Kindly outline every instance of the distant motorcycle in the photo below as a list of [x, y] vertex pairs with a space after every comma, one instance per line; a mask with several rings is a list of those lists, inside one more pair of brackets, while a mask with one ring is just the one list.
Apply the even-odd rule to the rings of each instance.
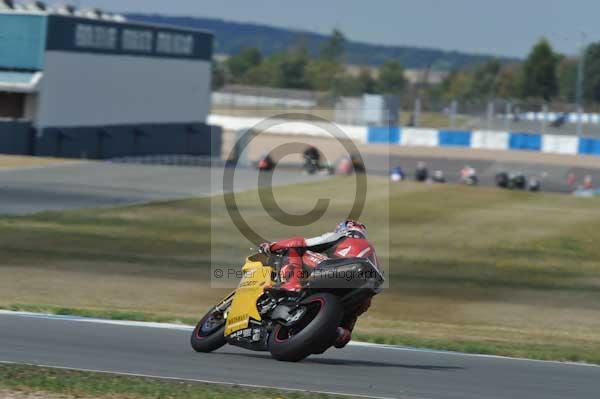
[[390, 180], [393, 182], [399, 182], [405, 180], [405, 174], [401, 167], [397, 165], [397, 167], [392, 168], [390, 172]]
[[467, 166], [466, 166], [460, 171], [461, 181], [462, 183], [469, 186], [477, 186], [479, 183], [479, 181], [476, 170], [474, 168]]
[[[513, 173], [501, 172], [496, 175], [495, 180], [497, 186], [501, 188], [510, 189], [525, 190], [528, 186], [527, 179], [524, 174], [520, 173]], [[530, 191], [536, 191], [536, 186], [538, 190], [541, 186], [541, 184], [538, 180], [537, 185], [531, 186], [529, 186], [535, 188]]]
[[528, 181], [528, 187], [529, 191], [534, 192], [542, 191], [541, 190], [541, 180], [536, 177], [530, 177]]
[[419, 182], [427, 182], [429, 177], [429, 171], [424, 162], [419, 162], [415, 171], [415, 180]]
[[309, 146], [303, 153], [304, 165], [303, 167], [305, 172], [310, 175], [313, 175], [319, 173], [332, 174], [331, 166], [325, 167], [321, 165], [321, 155], [318, 149], [313, 146]]
[[309, 175], [321, 174], [326, 175], [331, 175], [335, 172], [333, 167], [329, 165], [324, 166], [319, 163], [319, 161], [313, 158], [309, 158], [305, 157], [304, 162], [303, 168], [305, 173]]
[[441, 170], [435, 170], [432, 177], [432, 182], [435, 183], [443, 184], [447, 182], [443, 171]]
[[350, 175], [354, 173], [366, 173], [366, 168], [363, 162], [361, 157], [356, 155], [352, 155], [345, 157], [341, 158], [338, 162], [336, 170], [336, 173], [342, 175]]
[[275, 167], [275, 163], [272, 158], [268, 155], [266, 155], [259, 160], [257, 164], [257, 168], [262, 171], [270, 171], [274, 169]]

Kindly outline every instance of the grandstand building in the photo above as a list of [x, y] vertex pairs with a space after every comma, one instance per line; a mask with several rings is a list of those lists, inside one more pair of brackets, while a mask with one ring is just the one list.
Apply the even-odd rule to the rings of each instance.
[[220, 140], [205, 122], [210, 108], [212, 46], [214, 37], [209, 32], [127, 22], [122, 17], [106, 15], [99, 12], [76, 13], [72, 8], [49, 11], [42, 6], [37, 9], [16, 9], [7, 2], [1, 2], [6, 6], [0, 10], [0, 153], [30, 154], [74, 157], [105, 158], [133, 155], [164, 154], [186, 154], [209, 155], [218, 150]]

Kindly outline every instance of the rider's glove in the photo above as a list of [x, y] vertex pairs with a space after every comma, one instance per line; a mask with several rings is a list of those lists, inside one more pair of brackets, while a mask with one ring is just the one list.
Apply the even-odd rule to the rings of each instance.
[[269, 242], [260, 244], [259, 248], [259, 252], [266, 255], [270, 255], [271, 253], [271, 243], [267, 243]]

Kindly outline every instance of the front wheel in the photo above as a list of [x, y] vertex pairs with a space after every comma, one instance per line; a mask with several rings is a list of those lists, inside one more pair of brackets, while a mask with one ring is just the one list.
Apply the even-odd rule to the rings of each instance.
[[197, 352], [211, 352], [220, 348], [226, 344], [224, 333], [225, 325], [225, 320], [222, 313], [213, 308], [200, 320], [193, 332], [191, 338], [191, 347]]
[[327, 293], [322, 293], [308, 297], [297, 310], [302, 313], [298, 320], [289, 326], [285, 326], [281, 324], [276, 325], [270, 335], [268, 347], [271, 354], [275, 359], [282, 361], [297, 362], [314, 353], [322, 353], [334, 344], [337, 333], [337, 328], [340, 324], [344, 312], [338, 297]]

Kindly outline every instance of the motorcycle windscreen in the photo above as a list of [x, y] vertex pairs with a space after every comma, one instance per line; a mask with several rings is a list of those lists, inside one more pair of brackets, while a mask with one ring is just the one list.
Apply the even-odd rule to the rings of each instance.
[[248, 328], [250, 319], [261, 321], [261, 318], [257, 308], [257, 301], [264, 292], [264, 287], [272, 284], [272, 276], [273, 269], [270, 267], [265, 267], [261, 262], [247, 262], [242, 269], [243, 273], [242, 279], [237, 289], [228, 314], [225, 328], [224, 335], [228, 336], [238, 331]]

